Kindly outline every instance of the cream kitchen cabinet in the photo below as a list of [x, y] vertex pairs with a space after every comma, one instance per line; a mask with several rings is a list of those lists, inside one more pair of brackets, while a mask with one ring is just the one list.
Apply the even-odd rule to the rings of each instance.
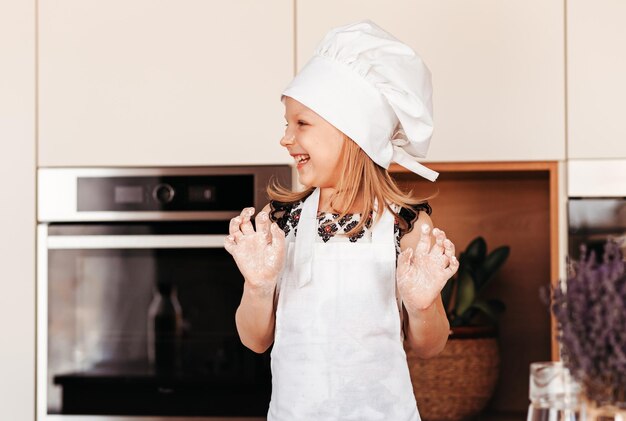
[[293, 76], [294, 67], [293, 0], [260, 1], [150, 0], [40, 0], [38, 14], [39, 67], [38, 72], [38, 166], [112, 166], [260, 164], [290, 162], [290, 158], [279, 145], [284, 123], [280, 93]]
[[624, 122], [626, 86], [626, 27], [623, 23], [626, 19], [626, 3], [622, 0], [602, 0], [598, 1], [576, 0], [567, 0], [567, 21], [568, 127], [568, 157], [574, 159], [597, 158], [626, 158], [626, 126]]
[[561, 160], [565, 158], [564, 27], [564, 6], [561, 0], [443, 0], [439, 1], [403, 0], [388, 2], [377, 0], [309, 1], [297, 0], [296, 15], [297, 69], [301, 68], [329, 28], [368, 18], [409, 44], [423, 57], [433, 74], [435, 130], [428, 157], [429, 161], [494, 161]]
[[36, 224], [35, 163], [36, 146], [35, 137], [35, 1], [3, 0], [0, 4], [0, 178], [3, 182], [0, 212], [0, 265], [2, 272], [0, 279], [0, 333], [0, 419], [4, 421], [35, 421], [35, 308], [36, 298], [35, 285], [36, 245], [35, 228]]

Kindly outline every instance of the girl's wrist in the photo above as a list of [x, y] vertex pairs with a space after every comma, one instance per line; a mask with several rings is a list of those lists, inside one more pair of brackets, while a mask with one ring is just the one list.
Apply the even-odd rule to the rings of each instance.
[[244, 285], [244, 294], [247, 294], [251, 297], [258, 298], [262, 298], [273, 297], [276, 284], [276, 280], [256, 281], [252, 282], [245, 278]]
[[[436, 300], [431, 303], [425, 307], [419, 308], [411, 308], [407, 307], [407, 312], [411, 318], [421, 320], [425, 320], [430, 318], [435, 315], [437, 310], [436, 305]], [[406, 308], [406, 303], [405, 306]]]

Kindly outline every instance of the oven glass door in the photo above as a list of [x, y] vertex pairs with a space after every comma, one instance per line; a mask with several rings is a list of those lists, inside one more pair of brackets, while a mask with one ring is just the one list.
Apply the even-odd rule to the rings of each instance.
[[605, 243], [610, 239], [620, 244], [626, 260], [626, 198], [570, 198], [568, 202], [568, 254], [575, 259], [579, 259], [581, 246], [585, 246], [588, 252], [593, 251], [598, 261], [602, 259]]
[[47, 414], [177, 416], [261, 416], [267, 413], [270, 394], [269, 352], [259, 355], [242, 346], [236, 330], [235, 312], [241, 298], [243, 279], [232, 258], [222, 247], [227, 222], [196, 223], [120, 224], [79, 225], [73, 224], [40, 226], [40, 243], [46, 248], [39, 286], [40, 338], [40, 362], [44, 367], [39, 393], [46, 397], [43, 403]]

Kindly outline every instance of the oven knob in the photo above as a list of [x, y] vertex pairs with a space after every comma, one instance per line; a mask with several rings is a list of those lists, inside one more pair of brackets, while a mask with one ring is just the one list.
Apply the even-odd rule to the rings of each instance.
[[158, 184], [153, 190], [153, 196], [156, 201], [160, 203], [169, 203], [172, 201], [175, 194], [173, 187], [168, 184]]

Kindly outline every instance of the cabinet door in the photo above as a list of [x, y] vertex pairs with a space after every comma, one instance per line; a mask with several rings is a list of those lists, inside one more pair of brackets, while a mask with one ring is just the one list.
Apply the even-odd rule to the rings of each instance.
[[35, 154], [35, 85], [36, 63], [35, 58], [36, 36], [34, 15], [36, 3], [32, 1], [14, 0], [2, 0], [0, 4], [0, 178], [3, 183], [2, 190], [3, 204], [0, 208], [0, 265], [2, 272], [0, 279], [0, 331], [2, 335], [0, 350], [0, 420], [35, 420], [36, 306], [36, 239]]
[[598, 1], [568, 0], [567, 5], [567, 55], [568, 89], [568, 158], [626, 158], [626, 126], [624, 122], [626, 87], [626, 36], [626, 3], [622, 0], [602, 0]]
[[262, 2], [251, 0], [215, 1], [195, 0], [106, 0], [40, 0], [39, 8], [39, 166], [85, 165], [89, 166], [259, 164], [290, 162], [290, 158], [278, 144], [284, 128], [284, 109], [279, 94], [293, 76], [293, 2], [289, 0]]
[[297, 67], [302, 68], [318, 43], [330, 28], [366, 18], [371, 19], [396, 37], [410, 45], [426, 62], [433, 75], [435, 129], [428, 157], [429, 161], [561, 160], [565, 155], [564, 80], [564, 7], [562, 1], [552, 0], [430, 0], [397, 0], [392, 3], [374, 0], [319, 1], [297, 1]]

